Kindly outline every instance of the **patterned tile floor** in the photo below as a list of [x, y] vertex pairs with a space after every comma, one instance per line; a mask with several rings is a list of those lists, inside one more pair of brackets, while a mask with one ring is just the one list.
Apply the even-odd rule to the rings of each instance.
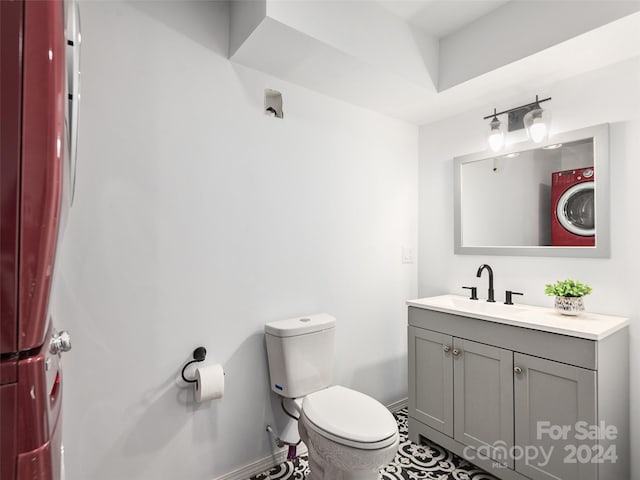
[[[394, 414], [398, 423], [400, 435], [400, 446], [395, 458], [392, 462], [380, 471], [379, 479], [384, 480], [394, 479], [415, 480], [421, 479], [434, 480], [497, 480], [496, 478], [445, 449], [435, 444], [416, 445], [407, 439], [407, 410], [406, 408]], [[267, 471], [250, 478], [249, 480], [303, 480], [308, 473], [308, 456], [302, 456], [291, 461], [287, 461]]]

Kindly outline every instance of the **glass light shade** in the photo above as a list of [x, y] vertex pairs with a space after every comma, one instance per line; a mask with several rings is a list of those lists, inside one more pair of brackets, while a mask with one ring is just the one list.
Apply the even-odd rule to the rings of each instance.
[[538, 107], [539, 108], [533, 109], [524, 116], [523, 120], [529, 139], [536, 143], [542, 143], [548, 138], [551, 121], [551, 115], [549, 111]]
[[495, 116], [490, 123], [490, 128], [488, 136], [488, 142], [490, 147], [492, 151], [496, 152], [502, 149], [505, 143], [505, 139], [504, 132], [501, 125], [501, 123]]

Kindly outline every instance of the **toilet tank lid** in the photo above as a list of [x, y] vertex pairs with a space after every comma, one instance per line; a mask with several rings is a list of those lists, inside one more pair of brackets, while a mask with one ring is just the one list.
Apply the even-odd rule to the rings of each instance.
[[335, 328], [336, 320], [333, 316], [325, 313], [297, 317], [289, 319], [276, 321], [265, 324], [265, 333], [278, 337], [289, 337], [303, 335], [317, 332], [333, 328]]

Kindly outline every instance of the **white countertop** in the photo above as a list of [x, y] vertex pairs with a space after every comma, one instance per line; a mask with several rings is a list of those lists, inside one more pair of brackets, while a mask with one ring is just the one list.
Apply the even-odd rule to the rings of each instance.
[[563, 315], [550, 308], [520, 304], [508, 305], [501, 303], [489, 303], [484, 300], [471, 300], [467, 297], [455, 295], [443, 295], [406, 301], [408, 306], [469, 317], [499, 323], [527, 328], [593, 340], [601, 340], [630, 324], [628, 318], [584, 312], [577, 316], [571, 316]]

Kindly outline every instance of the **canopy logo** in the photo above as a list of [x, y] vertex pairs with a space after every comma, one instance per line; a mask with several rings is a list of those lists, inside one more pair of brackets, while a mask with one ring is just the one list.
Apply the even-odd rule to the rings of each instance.
[[563, 463], [615, 463], [618, 458], [614, 441], [618, 438], [618, 429], [613, 425], [608, 425], [603, 421], [596, 425], [590, 424], [581, 420], [572, 425], [559, 425], [546, 421], [538, 421], [536, 427], [536, 440], [535, 445], [519, 445], [509, 446], [502, 440], [489, 444], [485, 444], [478, 447], [466, 446], [463, 451], [463, 456], [471, 462], [477, 459], [493, 461], [493, 467], [505, 467], [513, 461], [523, 461], [527, 464], [541, 468], [546, 467], [554, 456], [560, 455]]

